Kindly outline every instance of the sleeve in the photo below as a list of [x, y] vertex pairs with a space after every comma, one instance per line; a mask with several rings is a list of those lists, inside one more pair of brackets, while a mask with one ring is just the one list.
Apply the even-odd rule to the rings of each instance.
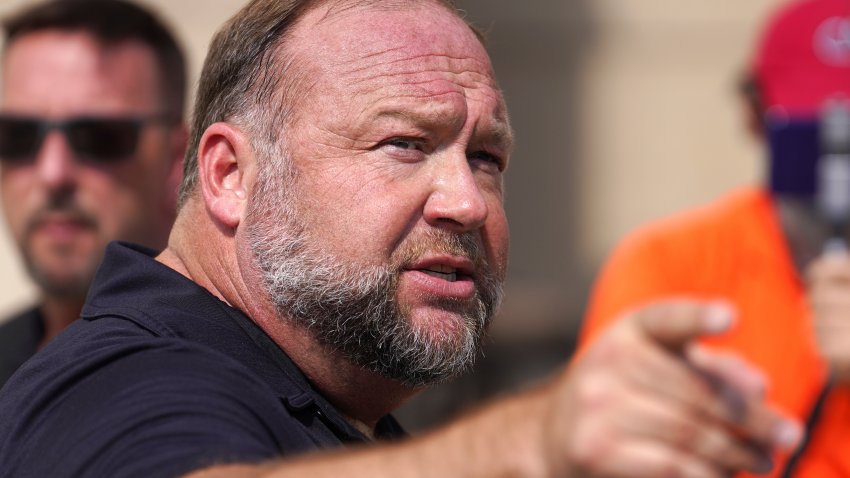
[[25, 456], [29, 476], [160, 477], [178, 476], [216, 464], [260, 462], [278, 457], [281, 451], [267, 424], [282, 408], [271, 390], [236, 362], [223, 360], [213, 352], [199, 351], [187, 346], [173, 346], [166, 349], [150, 349], [129, 354], [111, 362], [72, 385], [69, 391], [52, 403], [33, 437], [38, 446], [29, 446], [30, 454], [37, 449], [40, 456]]

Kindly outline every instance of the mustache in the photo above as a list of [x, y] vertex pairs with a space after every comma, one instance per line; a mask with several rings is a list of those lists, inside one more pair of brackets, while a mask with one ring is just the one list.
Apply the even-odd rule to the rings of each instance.
[[439, 253], [466, 258], [472, 262], [476, 276], [482, 275], [486, 277], [492, 277], [494, 272], [488, 260], [482, 243], [477, 235], [473, 233], [454, 233], [441, 229], [429, 228], [416, 236], [407, 239], [393, 255], [391, 261], [394, 269], [400, 270], [420, 257], [426, 254]]
[[48, 202], [35, 210], [27, 222], [26, 227], [26, 232], [28, 235], [54, 217], [59, 216], [66, 221], [70, 221], [83, 226], [93, 229], [97, 227], [97, 221], [95, 217], [78, 204], [73, 197], [66, 195], [60, 196], [51, 196], [48, 200]]

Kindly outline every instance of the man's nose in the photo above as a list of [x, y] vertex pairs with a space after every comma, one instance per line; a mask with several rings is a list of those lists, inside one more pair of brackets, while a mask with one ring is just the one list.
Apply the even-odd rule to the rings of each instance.
[[466, 232], [481, 228], [488, 216], [488, 204], [471, 168], [465, 153], [454, 155], [450, 157], [440, 158], [438, 172], [434, 177], [433, 188], [425, 204], [424, 215], [425, 220], [434, 227], [439, 227], [451, 230], [455, 232]]
[[52, 131], [47, 133], [36, 155], [36, 165], [38, 177], [43, 184], [51, 189], [61, 189], [66, 188], [72, 183], [76, 169], [74, 154], [64, 135], [59, 131]]

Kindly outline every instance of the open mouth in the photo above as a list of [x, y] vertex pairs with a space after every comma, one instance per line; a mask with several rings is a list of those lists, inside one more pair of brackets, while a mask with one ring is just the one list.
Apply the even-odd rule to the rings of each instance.
[[474, 264], [468, 259], [461, 256], [439, 255], [434, 254], [423, 258], [408, 265], [405, 270], [411, 274], [406, 276], [410, 280], [409, 284], [414, 287], [418, 294], [461, 300], [468, 300], [474, 297], [477, 288], [476, 284]]
[[437, 278], [445, 280], [449, 282], [456, 282], [458, 279], [458, 274], [457, 270], [451, 267], [443, 265], [436, 265], [420, 270], [427, 275]]

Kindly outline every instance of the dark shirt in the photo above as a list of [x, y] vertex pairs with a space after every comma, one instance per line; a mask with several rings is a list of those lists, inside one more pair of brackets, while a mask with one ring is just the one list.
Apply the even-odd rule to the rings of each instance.
[[[153, 252], [138, 247], [114, 243], [109, 246], [80, 318], [23, 366], [0, 393], [0, 477], [83, 476], [176, 476], [218, 463], [253, 463], [312, 450], [368, 440], [313, 388], [291, 360], [254, 322], [182, 275], [152, 259]], [[404, 435], [396, 421], [387, 416], [378, 424], [378, 437], [391, 438]]]
[[0, 388], [25, 361], [35, 354], [40, 343], [44, 336], [44, 324], [42, 316], [37, 306], [20, 313], [4, 322], [0, 326]]

